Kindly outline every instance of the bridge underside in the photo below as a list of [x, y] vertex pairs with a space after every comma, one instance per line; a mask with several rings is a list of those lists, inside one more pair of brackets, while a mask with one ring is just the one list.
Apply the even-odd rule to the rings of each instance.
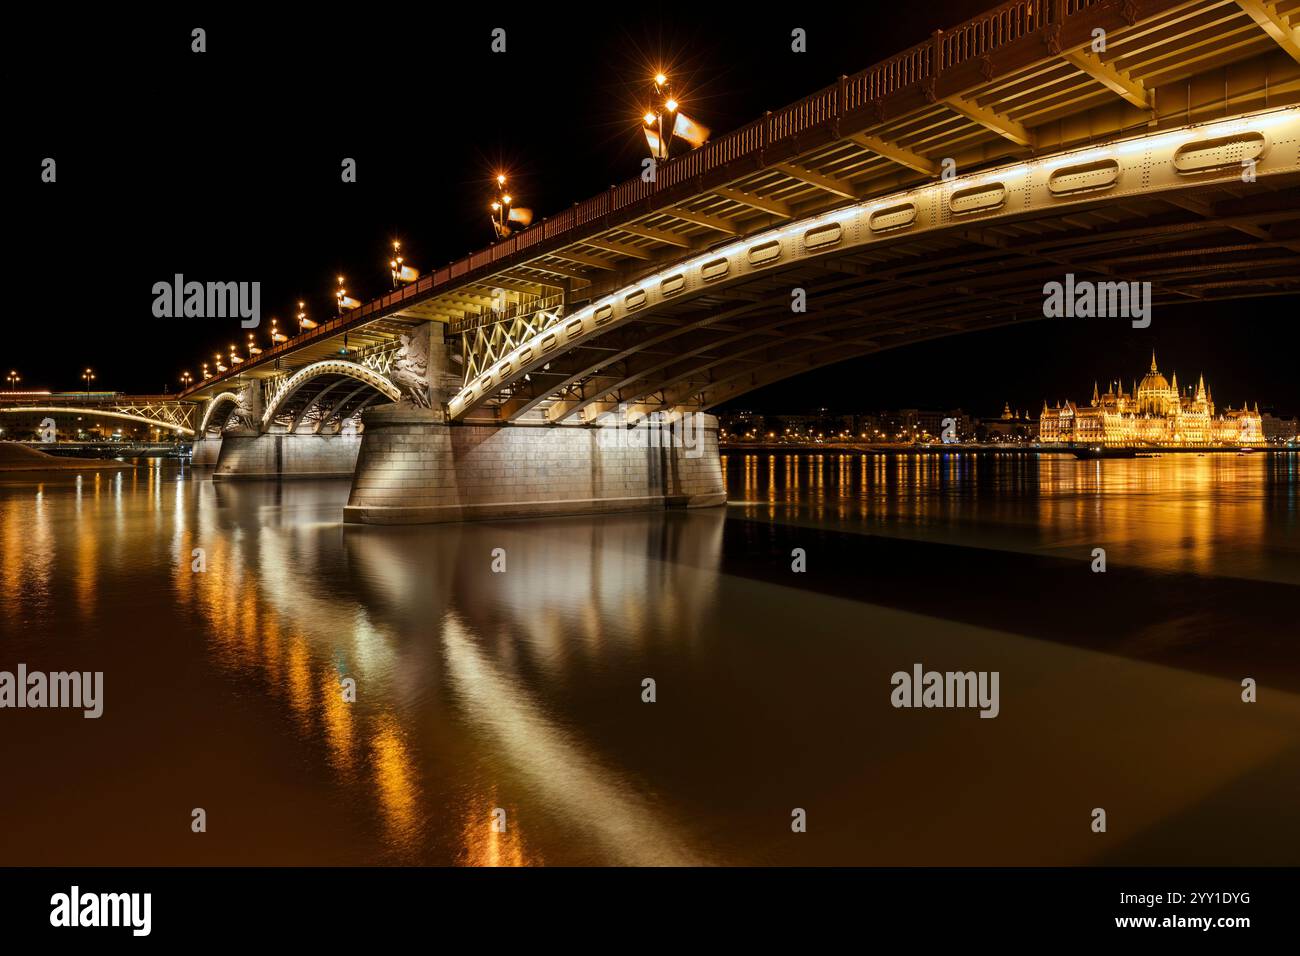
[[[1178, 304], [1300, 293], [1300, 177], [1293, 174], [1247, 183], [1237, 181], [1163, 193], [1114, 198], [885, 242], [760, 273], [748, 281], [680, 302], [667, 302], [557, 356], [466, 414], [466, 420], [576, 422], [625, 406], [634, 413], [687, 408], [708, 409], [752, 389], [829, 364], [935, 338], [1044, 318], [1044, 284], [1074, 273], [1079, 280], [1152, 282], [1153, 312]], [[792, 312], [792, 291], [803, 289], [808, 311]]]
[[307, 380], [278, 405], [269, 424], [272, 430], [282, 430], [296, 433], [327, 434], [340, 431], [349, 420], [359, 424], [361, 411], [377, 403], [388, 403], [393, 399], [370, 383], [360, 381], [346, 374], [326, 372]]

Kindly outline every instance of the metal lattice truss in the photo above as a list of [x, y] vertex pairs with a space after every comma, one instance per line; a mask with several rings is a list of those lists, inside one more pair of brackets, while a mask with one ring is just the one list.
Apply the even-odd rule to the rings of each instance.
[[462, 354], [466, 383], [474, 379], [524, 342], [537, 336], [559, 323], [563, 313], [562, 299], [558, 296], [547, 298], [524, 307], [514, 307], [498, 315], [490, 313], [485, 317], [488, 321], [462, 332]]
[[[1098, 283], [1150, 282], [1156, 302], [1162, 304], [1294, 292], [1300, 287], [1300, 201], [1300, 105], [1201, 124], [1195, 124], [1026, 160], [881, 196], [740, 237], [660, 269], [526, 335], [467, 350], [467, 384], [448, 402], [451, 417], [511, 421], [533, 412], [552, 422], [584, 420], [626, 404], [633, 413], [707, 408], [765, 384], [844, 359], [924, 339], [1044, 316], [1044, 284], [1074, 273]], [[807, 308], [795, 308], [796, 289], [806, 293]]]
[[20, 414], [27, 413], [40, 413], [54, 415], [74, 415], [116, 420], [156, 426], [187, 436], [194, 436], [198, 405], [190, 402], [160, 400], [78, 405], [74, 404], [18, 404], [11, 406], [0, 407], [0, 413]]
[[194, 434], [197, 415], [197, 406], [191, 402], [169, 401], [151, 401], [149, 402], [132, 402], [113, 405], [111, 410], [120, 414], [152, 422], [168, 428], [190, 434]]
[[392, 364], [397, 355], [401, 352], [402, 346], [399, 340], [395, 339], [363, 350], [357, 358], [359, 364], [378, 373], [383, 376], [388, 377], [392, 369]]

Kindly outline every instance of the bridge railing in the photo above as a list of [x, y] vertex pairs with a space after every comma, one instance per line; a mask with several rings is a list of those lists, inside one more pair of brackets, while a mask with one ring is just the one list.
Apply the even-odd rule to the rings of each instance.
[[1120, 0], [1011, 0], [946, 31], [937, 31], [929, 39], [729, 133], [683, 155], [658, 164], [654, 181], [646, 182], [639, 177], [616, 186], [545, 219], [534, 226], [428, 274], [400, 290], [367, 302], [342, 316], [263, 352], [259, 365], [316, 338], [327, 337], [370, 316], [390, 312], [404, 300], [426, 297], [442, 286], [547, 241], [580, 230], [669, 187], [676, 186], [750, 156], [760, 156], [768, 146], [835, 121], [853, 111], [922, 82], [932, 80], [945, 70], [985, 56], [996, 50], [1103, 4], [1115, 4]]

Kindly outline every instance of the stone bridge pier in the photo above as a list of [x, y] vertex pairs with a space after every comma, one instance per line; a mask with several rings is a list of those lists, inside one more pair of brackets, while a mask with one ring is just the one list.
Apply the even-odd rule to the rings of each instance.
[[193, 441], [191, 464], [197, 467], [216, 467], [223, 441], [221, 434], [201, 433]]
[[273, 432], [253, 435], [229, 433], [222, 438], [220, 451], [212, 477], [216, 480], [349, 477], [353, 475], [362, 438], [356, 434], [297, 434]]
[[360, 445], [360, 436], [353, 431], [323, 432], [316, 430], [300, 432], [266, 420], [265, 395], [261, 383], [249, 381], [239, 390], [233, 404], [228, 396], [210, 400], [225, 403], [223, 407], [214, 409], [212, 418], [220, 420], [233, 415], [233, 423], [214, 435], [205, 430], [194, 445], [193, 464], [212, 466], [212, 480], [352, 477]]
[[687, 444], [676, 444], [612, 428], [510, 424], [465, 424], [447, 420], [446, 401], [460, 386], [459, 376], [453, 375], [441, 324], [430, 324], [426, 396], [366, 410], [360, 451], [344, 522], [364, 524], [406, 524], [722, 505], [726, 499], [717, 441], [717, 419], [706, 414], [692, 420], [694, 428]]

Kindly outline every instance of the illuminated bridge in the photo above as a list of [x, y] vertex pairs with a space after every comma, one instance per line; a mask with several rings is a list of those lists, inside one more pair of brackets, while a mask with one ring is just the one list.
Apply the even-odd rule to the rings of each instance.
[[39, 431], [38, 423], [48, 419], [54, 425], [54, 434], [62, 438], [75, 438], [74, 421], [87, 419], [98, 425], [146, 432], [189, 439], [195, 435], [199, 424], [199, 407], [193, 400], [183, 400], [174, 395], [125, 395], [121, 393], [96, 391], [69, 392], [12, 391], [0, 393], [0, 427], [7, 437], [15, 437], [15, 423], [22, 432]]
[[[205, 402], [199, 431], [323, 437], [363, 420], [366, 436], [353, 489], [352, 520], [417, 520], [432, 507], [473, 515], [474, 502], [410, 504], [418, 479], [378, 480], [414, 455], [456, 463], [524, 442], [567, 444], [560, 460], [576, 460], [578, 437], [537, 437], [584, 429], [520, 430], [529, 425], [583, 425], [625, 405], [633, 414], [702, 412], [749, 390], [831, 363], [942, 336], [1044, 318], [1044, 284], [1065, 279], [1150, 283], [1155, 319], [1170, 305], [1300, 293], [1300, 47], [1295, 26], [1300, 0], [1014, 0], [656, 167], [652, 181], [635, 178], [196, 385], [184, 397]], [[447, 430], [448, 453], [408, 438], [418, 422]], [[456, 483], [467, 476], [450, 465], [419, 480]], [[544, 500], [563, 503], [583, 496], [579, 481]]]

